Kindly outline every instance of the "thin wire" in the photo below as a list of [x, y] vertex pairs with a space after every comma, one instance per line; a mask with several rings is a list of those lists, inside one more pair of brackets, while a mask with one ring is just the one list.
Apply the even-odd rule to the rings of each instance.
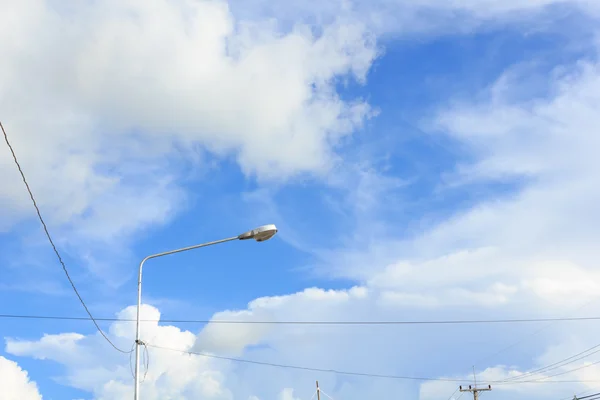
[[[455, 388], [457, 389], [449, 396], [448, 400], [452, 400], [453, 396], [459, 391], [460, 387], [459, 388]], [[462, 393], [461, 394], [462, 396]]]
[[[600, 364], [600, 360], [589, 364], [581, 366], [580, 367], [569, 370], [559, 373], [547, 376], [541, 379], [543, 379], [543, 380], [558, 376], [561, 376], [567, 374], [596, 365]], [[518, 382], [520, 381], [515, 381]]]
[[332, 400], [334, 400], [333, 398], [321, 389], [319, 389], [320, 393], [324, 394], [326, 397]]
[[[319, 368], [264, 362], [252, 360], [222, 356], [211, 354], [171, 348], [151, 344], [147, 344], [148, 347], [182, 353], [182, 354], [195, 355], [211, 358], [243, 363], [298, 370], [328, 373], [332, 373], [340, 375], [358, 376], [376, 378], [403, 380], [428, 381], [435, 381], [452, 382], [467, 383], [467, 379], [434, 378], [430, 377], [414, 377], [394, 375], [377, 374], [345, 371], [340, 370]], [[535, 383], [583, 383], [600, 382], [599, 381], [565, 380], [563, 381], [521, 381], [506, 383], [504, 385], [512, 384]], [[502, 381], [486, 381], [486, 383], [502, 383]]]
[[[145, 370], [143, 378], [142, 377], [142, 382], [144, 382], [146, 378], [149, 368], [149, 352], [147, 347], [145, 343], [141, 342], [144, 347], [144, 352], [142, 353], [143, 361], [142, 361], [145, 366]], [[129, 361], [130, 371], [132, 375], [133, 379], [135, 379], [135, 374], [133, 368], [132, 358], [132, 354], [135, 348], [136, 344], [134, 341], [132, 348], [132, 349], [129, 355]]]
[[110, 345], [116, 350], [122, 353], [127, 354], [131, 353], [131, 351], [125, 351], [117, 347], [107, 336], [100, 327], [92, 315], [71, 278], [64, 262], [54, 243], [43, 218], [34, 196], [12, 146], [8, 138], [8, 136], [1, 122], [0, 123], [0, 127], [3, 133], [5, 141], [12, 155], [14, 161], [24, 183], [37, 214], [38, 217], [42, 225], [47, 238], [51, 245], [62, 267], [62, 268], [74, 291], [82, 305], [99, 332]]
[[[587, 394], [592, 392], [596, 389], [591, 389], [593, 390], [588, 390], [581, 392], [580, 392], [576, 394], [572, 397], [568, 397], [564, 399], [560, 399], [563, 400], [572, 400], [575, 398], [579, 399], [579, 396], [586, 395], [587, 397]], [[596, 393], [599, 394], [600, 394], [600, 393]], [[592, 394], [595, 395], [597, 394]]]
[[[595, 317], [558, 318], [522, 319], [475, 320], [432, 320], [428, 321], [424, 320], [370, 321], [301, 321], [297, 320], [279, 321], [274, 321], [260, 320], [256, 321], [222, 320], [184, 319], [141, 319], [140, 322], [186, 323], [213, 324], [238, 324], [242, 325], [247, 324], [282, 325], [406, 325], [467, 324], [508, 323], [528, 323], [554, 321], [585, 321], [600, 320], [600, 316]], [[135, 322], [135, 319], [119, 318], [99, 318], [63, 316], [24, 315], [15, 314], [0, 314], [0, 318], [26, 319], [87, 321], [89, 320], [115, 322]]]
[[[596, 397], [599, 396], [600, 394], [598, 393], [593, 395], [582, 397], [577, 397], [580, 395], [576, 394], [574, 396], [570, 396], [559, 400], [578, 400], [582, 399], [591, 400], [595, 400], [599, 398], [600, 398], [600, 397]], [[588, 392], [586, 391], [587, 392], [582, 392], [584, 393]], [[589, 397], [591, 396], [592, 398]]]
[[144, 375], [142, 379], [142, 382], [144, 382], [146, 378], [149, 368], [149, 352], [147, 346], [145, 342], [141, 342], [144, 347], [144, 351], [142, 354], [143, 358], [143, 362], [145, 366], [145, 370]]
[[133, 367], [132, 358], [133, 352], [135, 348], [136, 344], [135, 341], [132, 346], [131, 353], [130, 351], [129, 357], [129, 361], [130, 371], [133, 379], [135, 380], [135, 375]]
[[[526, 381], [500, 381], [495, 384], [501, 385], [510, 384], [527, 383], [544, 382], [545, 380], [553, 377], [565, 375], [582, 369], [588, 368], [592, 366], [600, 364], [600, 360], [592, 363], [559, 373], [547, 376], [543, 378], [540, 378], [536, 380]], [[582, 381], [575, 381], [578, 382], [584, 382]]]
[[[562, 318], [558, 318], [551, 321], [547, 324], [536, 330], [525, 335], [525, 336], [518, 340], [485, 357], [481, 358], [478, 362], [482, 362], [498, 355], [522, 343], [533, 336], [534, 336], [553, 325], [557, 321], [565, 319], [567, 320], [575, 317], [564, 317]], [[561, 367], [570, 363], [562, 363], [587, 352], [599, 346], [595, 346], [585, 351], [555, 363], [512, 377], [505, 379], [504, 382], [515, 381], [521, 378], [529, 376], [536, 375], [536, 373], [545, 372]], [[574, 311], [577, 312], [586, 307], [597, 300], [596, 296], [575, 309]], [[577, 359], [570, 361], [573, 362], [586, 357], [594, 353], [591, 353]]]
[[581, 397], [577, 397], [578, 400], [581, 400], [586, 399], [592, 397], [599, 396], [600, 394], [600, 392], [592, 394], [585, 396]]
[[590, 353], [589, 352], [600, 347], [600, 344], [591, 347], [581, 352], [567, 358], [540, 368], [512, 377], [506, 379], [505, 381], [511, 381], [519, 379], [526, 376], [534, 374], [538, 374], [541, 372], [546, 372], [572, 363], [597, 353], [600, 352], [600, 349], [594, 351]]
[[333, 373], [343, 375], [361, 376], [379, 378], [411, 380], [439, 381], [437, 380], [456, 382], [466, 382], [463, 380], [436, 378], [413, 377], [365, 373], [342, 371], [331, 369], [316, 368], [266, 362], [237, 358], [228, 357], [205, 353], [176, 349], [150, 344], [148, 344], [148, 347], [177, 352], [184, 354], [197, 355], [205, 357], [243, 363], [267, 366], [282, 368], [308, 371]]
[[[545, 325], [538, 329], [525, 335], [515, 342], [512, 343], [491, 354], [480, 359], [475, 363], [478, 364], [489, 359], [498, 355], [512, 348], [513, 348], [527, 340], [543, 331], [553, 325], [556, 321], [577, 320], [577, 317], [565, 317], [561, 318], [556, 318], [548, 319], [544, 320], [551, 323]], [[582, 305], [578, 307], [574, 310], [572, 312], [576, 313], [589, 305], [597, 300], [597, 297], [593, 297], [593, 298], [586, 302]]]
[[[594, 354], [600, 352], [600, 343], [572, 356], [556, 362], [527, 372], [522, 374], [505, 379], [504, 382], [512, 382], [528, 376], [537, 375], [559, 368], [580, 360]], [[576, 311], [580, 310], [596, 300], [596, 297], [577, 309]], [[550, 326], [553, 323], [551, 323], [534, 332], [533, 334], [539, 333], [542, 330]], [[507, 349], [508, 347], [498, 351], [495, 355]], [[523, 341], [522, 339], [521, 341], [514, 343], [509, 348]], [[596, 365], [594, 363], [590, 365]], [[551, 376], [557, 376], [556, 374]]]

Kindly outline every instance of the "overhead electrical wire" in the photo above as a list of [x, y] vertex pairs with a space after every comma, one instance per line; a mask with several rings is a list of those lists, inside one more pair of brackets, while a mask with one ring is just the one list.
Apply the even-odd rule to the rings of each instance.
[[[564, 375], [596, 365], [600, 364], [600, 360], [576, 368], [540, 378], [533, 380], [520, 381], [520, 380], [513, 381], [509, 381], [505, 380], [496, 382], [497, 385], [515, 384], [524, 383], [533, 383], [537, 382], [540, 383], [547, 382], [551, 382], [545, 380], [551, 378]], [[578, 381], [571, 381], [580, 383], [585, 381], [576, 380]], [[559, 382], [557, 381], [551, 381], [554, 382]], [[561, 382], [566, 382], [565, 380]]]
[[583, 392], [581, 392], [572, 396], [565, 397], [558, 400], [571, 400], [578, 399], [578, 396], [584, 394], [588, 393], [591, 391], [587, 390]]
[[[491, 358], [503, 353], [506, 351], [511, 349], [543, 331], [551, 326], [558, 321], [565, 320], [569, 320], [572, 318], [578, 318], [576, 317], [568, 317], [564, 316], [564, 317], [551, 320], [547, 321], [551, 323], [549, 323], [536, 330], [525, 335], [516, 341], [500, 349], [495, 352], [484, 357], [475, 362], [475, 364], [479, 364], [490, 359]], [[569, 314], [580, 311], [581, 310], [597, 300], [599, 298], [594, 297], [570, 312]]]
[[[600, 347], [600, 345], [596, 345], [572, 356], [554, 363], [503, 380], [504, 383], [515, 383], [524, 378], [542, 374], [552, 370], [560, 368], [599, 352], [600, 350], [598, 350], [591, 352], [590, 351]], [[486, 360], [503, 352], [512, 348], [526, 340], [529, 337], [537, 334], [546, 329], [555, 323], [555, 321], [550, 321], [550, 323], [544, 326], [503, 348], [498, 351], [479, 360], [479, 362]], [[566, 374], [598, 364], [600, 362], [595, 362], [590, 364], [561, 373], [544, 377], [538, 380], [542, 381], [549, 378]], [[593, 298], [579, 307], [574, 311], [578, 311], [584, 308], [593, 302], [597, 300], [597, 298]], [[600, 400], [600, 398], [594, 398], [588, 400]]]
[[[573, 369], [561, 372], [556, 374], [550, 375], [540, 379], [540, 381], [543, 380], [548, 379], [553, 377], [565, 375], [576, 371], [591, 367], [592, 366], [600, 364], [600, 360], [593, 362]], [[511, 381], [507, 383], [513, 383], [524, 382], [522, 381]]]
[[4, 127], [0, 121], [0, 126], [6, 143], [12, 155], [15, 164], [20, 174], [27, 191], [35, 209], [39, 220], [40, 221], [46, 236], [58, 260], [62, 267], [63, 271], [72, 287], [73, 290], [89, 317], [89, 318], [94, 324], [98, 331], [113, 348], [118, 351], [125, 354], [129, 354], [131, 351], [122, 350], [113, 343], [102, 330], [96, 320], [91, 313], [88, 308], [70, 276], [65, 264], [50, 234], [36, 201], [32, 191], [30, 187], [6, 132]]
[[[435, 381], [465, 383], [471, 382], [467, 379], [436, 378], [430, 377], [417, 377], [357, 372], [311, 367], [293, 365], [267, 362], [238, 358], [223, 356], [207, 353], [188, 350], [178, 349], [145, 343], [148, 347], [158, 349], [192, 355], [196, 355], [204, 357], [242, 363], [266, 366], [279, 368], [336, 374], [341, 375], [365, 377], [400, 380], [427, 381]], [[538, 383], [542, 384], [559, 383], [571, 383], [600, 382], [600, 381], [562, 380], [564, 381], [526, 381], [508, 382], [503, 384], [513, 384]], [[502, 381], [485, 381], [486, 384], [495, 384], [502, 383]]]
[[464, 394], [466, 392], [462, 391], [458, 396], [459, 397], [454, 398], [455, 395], [459, 392], [460, 388], [460, 386], [455, 389], [455, 390], [450, 396], [448, 399], [449, 400], [460, 400], [460, 399]]
[[[457, 389], [449, 396], [448, 400], [452, 400], [455, 394], [459, 391], [460, 387], [459, 388], [455, 388]], [[458, 400], [457, 398], [456, 400]]]
[[599, 396], [600, 396], [600, 392], [599, 392], [597, 393], [596, 393], [588, 395], [581, 397], [575, 396], [576, 399], [581, 400], [588, 399], [593, 397], [595, 398]]
[[580, 398], [582, 397], [577, 397], [571, 398], [574, 400], [578, 400], [582, 399], [589, 400], [596, 400], [600, 399], [600, 395], [597, 394], [592, 397], [586, 397]]
[[[529, 323], [553, 321], [583, 321], [600, 320], [600, 317], [557, 318], [506, 319], [468, 320], [407, 320], [385, 321], [349, 321], [285, 320], [281, 321], [275, 320], [218, 320], [196, 319], [142, 319], [141, 322], [185, 323], [214, 324], [254, 324], [277, 325], [441, 325], [464, 324], [485, 324], [508, 323]], [[6, 314], [0, 314], [0, 318], [51, 320], [62, 320], [85, 321], [90, 320], [93, 318], [87, 317], [40, 315]], [[98, 321], [111, 322], [135, 322], [135, 319], [102, 317], [96, 317], [92, 320]]]
[[320, 393], [325, 395], [325, 396], [331, 400], [336, 400], [334, 399], [329, 395], [321, 389], [319, 389], [319, 391]]
[[528, 376], [542, 373], [559, 368], [572, 363], [580, 360], [596, 353], [600, 352], [600, 349], [590, 352], [592, 350], [599, 348], [600, 344], [599, 344], [581, 352], [552, 364], [547, 365], [543, 367], [538, 368], [516, 376], [511, 377], [506, 379], [506, 381], [511, 381], [519, 379]]

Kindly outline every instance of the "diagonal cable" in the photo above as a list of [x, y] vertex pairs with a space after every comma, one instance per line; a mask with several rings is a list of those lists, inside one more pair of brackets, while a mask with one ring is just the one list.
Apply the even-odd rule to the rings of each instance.
[[32, 202], [47, 238], [50, 243], [57, 258], [67, 278], [79, 300], [82, 305], [97, 329], [107, 342], [116, 350], [122, 353], [127, 354], [131, 353], [131, 351], [126, 351], [119, 348], [110, 340], [100, 327], [89, 310], [83, 299], [79, 293], [73, 281], [70, 276], [65, 264], [50, 234], [31, 189], [27, 181], [16, 155], [10, 142], [7, 134], [1, 122], [0, 123], [0, 127], [4, 136], [5, 141], [12, 155], [13, 159], [20, 174], [23, 182], [28, 192], [30, 198]]
[[325, 396], [331, 400], [335, 400], [333, 398], [321, 389], [319, 389], [320, 393], [324, 394]]
[[594, 354], [600, 352], [600, 349], [596, 349], [600, 346], [600, 344], [569, 357], [554, 363], [524, 373], [519, 375], [508, 378], [504, 381], [509, 382], [521, 379], [521, 378], [533, 375], [544, 373], [548, 371], [556, 369], [580, 360]]
[[[430, 381], [466, 383], [467, 379], [436, 378], [434, 377], [420, 377], [380, 374], [348, 371], [302, 366], [267, 362], [223, 356], [201, 352], [196, 352], [188, 350], [171, 348], [147, 343], [148, 347], [181, 353], [181, 354], [196, 355], [204, 357], [242, 363], [259, 365], [296, 370], [330, 373], [342, 375], [401, 380]], [[585, 383], [600, 382], [597, 380], [570, 380], [554, 381], [535, 380], [531, 381], [501, 382], [503, 381], [484, 381], [490, 384], [502, 384], [506, 385], [515, 384], [540, 384]]]

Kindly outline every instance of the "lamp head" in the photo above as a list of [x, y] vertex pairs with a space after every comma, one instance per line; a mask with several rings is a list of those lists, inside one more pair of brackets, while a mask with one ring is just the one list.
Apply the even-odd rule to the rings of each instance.
[[268, 224], [270, 225], [265, 225], [246, 232], [239, 235], [237, 239], [241, 240], [255, 239], [258, 242], [262, 242], [268, 240], [274, 236], [278, 231], [274, 224]]

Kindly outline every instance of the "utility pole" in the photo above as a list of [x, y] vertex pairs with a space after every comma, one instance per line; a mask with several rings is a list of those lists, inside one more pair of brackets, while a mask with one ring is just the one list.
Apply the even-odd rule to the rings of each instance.
[[487, 386], [489, 387], [483, 388], [477, 388], [477, 386], [473, 386], [469, 385], [468, 388], [463, 389], [460, 385], [459, 388], [460, 392], [472, 392], [474, 400], [478, 400], [479, 398], [479, 392], [487, 391], [491, 391], [492, 389], [490, 385]]
[[317, 395], [317, 400], [320, 400], [320, 390], [318, 381], [316, 381]]

